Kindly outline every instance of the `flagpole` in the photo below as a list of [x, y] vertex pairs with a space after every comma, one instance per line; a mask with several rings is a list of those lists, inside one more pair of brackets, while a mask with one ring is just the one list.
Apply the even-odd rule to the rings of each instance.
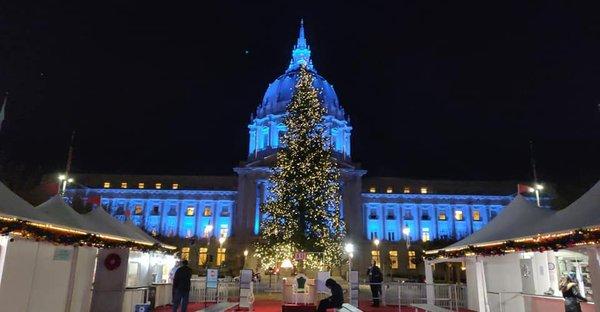
[[72, 133], [69, 146], [65, 170], [65, 174], [60, 176], [59, 175], [59, 180], [61, 180], [61, 186], [59, 186], [59, 194], [64, 194], [66, 190], [67, 184], [73, 182], [73, 179], [69, 176], [70, 174], [72, 161], [73, 151], [73, 144], [76, 131], [74, 130], [73, 129]]
[[536, 197], [537, 206], [541, 208], [540, 199], [540, 194], [539, 190], [537, 177], [536, 166], [534, 155], [534, 144], [533, 140], [529, 140], [530, 156], [530, 161], [531, 163], [534, 182], [534, 189]]

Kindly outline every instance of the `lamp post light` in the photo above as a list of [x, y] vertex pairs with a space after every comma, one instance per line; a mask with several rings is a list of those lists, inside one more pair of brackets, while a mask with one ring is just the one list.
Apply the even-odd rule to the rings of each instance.
[[245, 270], [246, 266], [246, 260], [249, 253], [248, 249], [245, 249], [243, 253], [244, 258], [243, 267]]
[[352, 262], [354, 250], [354, 245], [350, 242], [349, 242], [345, 244], [345, 250], [348, 255], [348, 279], [350, 278], [350, 274], [352, 265]]
[[[225, 243], [226, 239], [226, 237], [222, 236], [219, 239], [219, 250], [217, 252], [217, 258], [219, 261], [219, 254], [222, 250], [223, 244]], [[221, 268], [223, 260], [224, 259], [221, 259], [218, 265], [219, 267], [220, 268]]]
[[407, 251], [410, 246], [410, 228], [408, 227], [404, 227], [402, 231], [405, 236], [406, 243], [407, 249]]
[[58, 193], [59, 195], [63, 195], [64, 194], [66, 190], [67, 184], [75, 182], [73, 178], [69, 178], [66, 174], [61, 174], [58, 176], [59, 184], [58, 189]]

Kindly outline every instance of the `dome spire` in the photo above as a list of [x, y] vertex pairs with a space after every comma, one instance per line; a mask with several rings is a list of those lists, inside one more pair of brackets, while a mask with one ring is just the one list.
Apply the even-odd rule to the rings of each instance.
[[309, 70], [315, 71], [315, 70], [312, 64], [310, 47], [307, 43], [305, 35], [304, 24], [303, 19], [301, 19], [300, 24], [299, 33], [298, 37], [297, 42], [292, 52], [292, 58], [289, 66], [287, 72], [297, 69], [304, 64]]

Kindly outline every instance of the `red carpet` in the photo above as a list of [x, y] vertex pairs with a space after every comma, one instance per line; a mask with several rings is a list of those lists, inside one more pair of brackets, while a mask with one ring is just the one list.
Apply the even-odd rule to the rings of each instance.
[[[261, 312], [282, 312], [282, 305], [281, 301], [277, 300], [257, 300], [254, 304], [254, 311]], [[414, 312], [414, 308], [402, 307], [401, 311], [399, 311], [397, 306], [377, 307], [371, 307], [369, 302], [360, 302], [359, 307], [362, 311], [367, 312]], [[189, 303], [187, 312], [195, 312], [204, 308], [204, 304], [200, 303]], [[153, 311], [160, 312], [171, 312], [171, 306], [166, 306], [157, 308]], [[463, 312], [470, 312], [467, 310], [460, 310]]]

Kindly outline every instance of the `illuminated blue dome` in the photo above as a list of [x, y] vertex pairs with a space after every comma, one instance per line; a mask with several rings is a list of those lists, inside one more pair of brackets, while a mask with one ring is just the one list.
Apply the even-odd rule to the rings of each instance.
[[[299, 74], [299, 69], [289, 70], [279, 77], [273, 82], [269, 86], [266, 91], [261, 104], [257, 110], [256, 117], [261, 118], [271, 114], [276, 115], [285, 113], [287, 106], [291, 100]], [[323, 77], [319, 75], [313, 70], [308, 70], [313, 76], [313, 86], [320, 91], [320, 100], [326, 109], [327, 115], [335, 117], [342, 120], [345, 119], [345, 113], [339, 104], [338, 98], [334, 89]]]
[[319, 98], [326, 111], [324, 119], [325, 133], [331, 141], [335, 154], [344, 160], [350, 160], [350, 143], [351, 127], [344, 111], [341, 107], [337, 95], [332, 86], [322, 76], [318, 75], [312, 63], [311, 57], [311, 51], [305, 36], [303, 22], [301, 22], [298, 40], [292, 52], [292, 58], [286, 72], [269, 85], [252, 121], [249, 126], [249, 159], [258, 159], [273, 154], [281, 145], [281, 138], [286, 129], [283, 120], [286, 113], [286, 109], [292, 98], [295, 86], [299, 77], [300, 66], [305, 66], [313, 77], [313, 85], [319, 92]]

